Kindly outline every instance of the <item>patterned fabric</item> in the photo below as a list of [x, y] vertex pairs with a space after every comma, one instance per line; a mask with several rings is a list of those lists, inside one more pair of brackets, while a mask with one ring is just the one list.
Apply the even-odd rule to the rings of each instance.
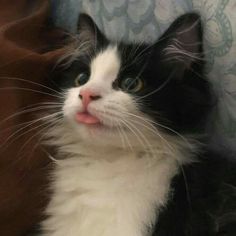
[[218, 109], [214, 111], [212, 118], [210, 122], [211, 128], [214, 127], [214, 138], [212, 141], [218, 145], [222, 144], [226, 145], [230, 144], [236, 151], [236, 53], [236, 0], [98, 0], [52, 0], [54, 4], [53, 11], [56, 23], [72, 31], [76, 31], [76, 25], [79, 12], [86, 12], [91, 15], [102, 30], [111, 38], [132, 41], [152, 41], [158, 38], [168, 27], [175, 18], [184, 13], [192, 11], [200, 12], [202, 16], [205, 28], [205, 47], [208, 64], [207, 72], [213, 83], [214, 89], [218, 92], [219, 104]]

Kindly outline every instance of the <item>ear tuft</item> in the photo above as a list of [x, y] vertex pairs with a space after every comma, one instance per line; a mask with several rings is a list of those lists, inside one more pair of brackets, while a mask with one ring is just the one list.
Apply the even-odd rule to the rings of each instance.
[[88, 42], [92, 45], [94, 46], [101, 41], [104, 41], [105, 37], [101, 32], [96, 24], [90, 16], [84, 13], [81, 13], [79, 17], [78, 24], [78, 31], [79, 37], [82, 42]]
[[164, 50], [164, 56], [166, 61], [170, 61], [175, 63], [180, 64], [186, 69], [191, 67], [192, 63], [201, 61], [203, 60], [202, 39], [203, 32], [202, 31], [201, 19], [199, 15], [195, 13], [189, 13], [191, 14], [186, 14], [180, 17], [174, 22], [163, 36], [163, 40], [168, 39], [166, 46]]
[[92, 33], [94, 33], [95, 29], [95, 25], [96, 26], [92, 18], [88, 15], [84, 13], [81, 13], [79, 17], [78, 24], [78, 31], [79, 33], [84, 31], [88, 31]]

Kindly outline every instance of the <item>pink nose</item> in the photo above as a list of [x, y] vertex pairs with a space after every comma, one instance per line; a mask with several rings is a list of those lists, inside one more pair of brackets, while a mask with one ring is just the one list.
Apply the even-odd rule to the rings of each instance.
[[101, 96], [95, 93], [88, 89], [84, 89], [86, 90], [81, 90], [79, 96], [79, 97], [82, 101], [82, 103], [85, 109], [86, 109], [90, 102], [97, 100], [101, 98]]

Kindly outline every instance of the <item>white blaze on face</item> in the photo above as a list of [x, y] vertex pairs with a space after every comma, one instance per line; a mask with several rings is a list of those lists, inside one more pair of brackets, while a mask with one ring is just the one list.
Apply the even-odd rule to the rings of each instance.
[[88, 83], [83, 86], [84, 88], [88, 88], [101, 95], [102, 96], [106, 94], [107, 93], [111, 92], [112, 88], [112, 83], [117, 77], [120, 69], [121, 63], [116, 46], [110, 46], [103, 51], [102, 51], [92, 60], [90, 69], [91, 71], [90, 79], [89, 79]]
[[89, 64], [90, 70], [90, 76], [89, 81], [85, 84], [79, 87], [75, 87], [68, 90], [68, 92], [65, 103], [64, 109], [64, 113], [66, 117], [73, 117], [74, 113], [82, 110], [82, 105], [81, 101], [78, 97], [81, 89], [88, 89], [94, 93], [102, 97], [100, 103], [106, 99], [108, 94], [115, 93], [114, 89], [112, 89], [112, 85], [113, 81], [117, 78], [120, 68], [121, 62], [117, 50], [117, 46], [109, 46], [103, 50], [99, 53], [93, 58], [90, 65]]
[[[79, 97], [80, 91], [87, 91], [100, 97], [100, 99], [96, 100], [90, 102], [87, 108], [89, 113], [100, 120], [104, 124], [110, 126], [114, 126], [118, 121], [118, 117], [122, 114], [121, 109], [127, 107], [129, 107], [126, 111], [131, 111], [130, 107], [134, 106], [131, 96], [124, 92], [115, 90], [112, 88], [112, 84], [117, 78], [120, 70], [121, 62], [117, 47], [109, 45], [106, 49], [101, 50], [92, 60], [89, 66], [90, 68], [90, 76], [88, 82], [83, 85], [79, 87], [74, 87], [68, 90], [64, 106], [64, 114], [66, 118], [74, 122], [74, 118], [78, 112], [83, 112], [83, 105]], [[108, 107], [112, 108], [111, 112]], [[79, 126], [78, 122], [75, 126]]]
[[[92, 142], [101, 143], [117, 146], [124, 146], [128, 149], [130, 146], [137, 147], [147, 145], [146, 141], [148, 137], [155, 136], [146, 123], [141, 124], [143, 120], [147, 123], [147, 118], [139, 109], [134, 97], [130, 94], [121, 90], [116, 90], [112, 87], [112, 83], [118, 78], [121, 65], [121, 59], [118, 51], [117, 46], [109, 46], [97, 54], [92, 60], [90, 66], [90, 77], [87, 83], [79, 87], [75, 87], [68, 90], [63, 110], [65, 118], [73, 127], [72, 129], [68, 130], [71, 135], [71, 132], [78, 134], [78, 139], [82, 139], [86, 142]], [[87, 107], [89, 114], [97, 119], [101, 122], [102, 126], [86, 125], [78, 121], [75, 117], [78, 117], [78, 113], [83, 112], [84, 110], [82, 102], [79, 96], [81, 90], [87, 90], [101, 98], [91, 101]]]

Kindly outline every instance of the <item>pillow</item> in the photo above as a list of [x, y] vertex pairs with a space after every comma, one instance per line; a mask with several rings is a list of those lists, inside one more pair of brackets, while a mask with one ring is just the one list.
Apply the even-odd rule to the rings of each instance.
[[152, 41], [158, 38], [168, 27], [175, 18], [184, 13], [192, 11], [196, 11], [201, 14], [205, 30], [204, 38], [207, 63], [207, 72], [218, 98], [218, 106], [213, 112], [209, 122], [209, 129], [213, 133], [211, 142], [216, 147], [226, 147], [236, 151], [236, 52], [236, 17], [236, 4], [235, 0], [142, 0], [103, 0], [99, 1], [93, 0], [86, 1], [80, 0], [52, 0], [53, 4], [53, 16], [57, 25], [59, 25], [73, 32], [76, 32], [76, 26], [79, 12], [85, 12], [91, 15], [99, 26], [110, 38], [121, 39], [127, 41], [133, 40]]

